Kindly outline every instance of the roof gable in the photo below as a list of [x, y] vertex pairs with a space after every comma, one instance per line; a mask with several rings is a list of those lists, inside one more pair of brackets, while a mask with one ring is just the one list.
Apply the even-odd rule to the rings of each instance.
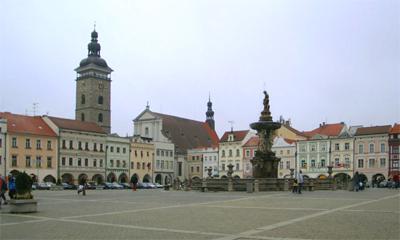
[[342, 132], [346, 127], [347, 126], [343, 123], [327, 124], [324, 123], [320, 125], [320, 127], [315, 129], [311, 131], [307, 131], [303, 132], [303, 134], [310, 138], [317, 134], [331, 137], [340, 135]]
[[229, 135], [233, 135], [234, 137], [233, 141], [242, 141], [246, 136], [249, 132], [249, 130], [243, 130], [239, 131], [233, 131], [225, 132], [221, 139], [220, 138], [220, 142], [227, 142], [228, 140]]
[[395, 123], [393, 127], [391, 128], [390, 133], [391, 134], [400, 134], [400, 124]]
[[56, 137], [57, 135], [45, 122], [40, 116], [29, 116], [14, 114], [7, 112], [0, 112], [0, 118], [4, 118], [7, 119], [7, 131], [12, 133], [27, 134], [39, 135], [43, 136]]
[[72, 130], [77, 131], [90, 132], [102, 134], [106, 134], [105, 130], [99, 126], [95, 123], [89, 122], [85, 122], [77, 120], [69, 119], [54, 117], [49, 116], [48, 118], [55, 124], [58, 128], [66, 130]]

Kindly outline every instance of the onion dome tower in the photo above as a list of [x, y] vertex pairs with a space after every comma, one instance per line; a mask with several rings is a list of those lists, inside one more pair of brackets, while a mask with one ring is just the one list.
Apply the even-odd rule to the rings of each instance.
[[209, 97], [209, 100], [207, 104], [208, 109], [206, 113], [206, 123], [209, 125], [211, 129], [215, 131], [215, 126], [214, 115], [214, 111], [212, 109], [212, 103], [210, 99], [210, 95]]
[[100, 55], [101, 46], [98, 42], [98, 34], [95, 29], [91, 34], [91, 41], [88, 45], [88, 56], [80, 62], [79, 67], [74, 70], [77, 72], [76, 85], [76, 102], [75, 119], [78, 120], [92, 122], [96, 123], [103, 128], [107, 133], [111, 133], [111, 73], [113, 70], [109, 67], [104, 59]]

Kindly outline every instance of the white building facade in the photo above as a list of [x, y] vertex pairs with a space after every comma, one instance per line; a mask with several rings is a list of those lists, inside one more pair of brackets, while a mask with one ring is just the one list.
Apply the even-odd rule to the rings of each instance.
[[106, 141], [106, 182], [114, 182], [125, 183], [129, 182], [129, 174], [130, 152], [130, 139], [128, 138], [119, 137], [118, 135], [113, 134], [107, 136]]
[[278, 168], [278, 178], [289, 178], [291, 173], [290, 169], [295, 169], [296, 165], [296, 143], [293, 141], [285, 140], [284, 138], [280, 137], [276, 137], [274, 140], [273, 145], [271, 149], [280, 160]]

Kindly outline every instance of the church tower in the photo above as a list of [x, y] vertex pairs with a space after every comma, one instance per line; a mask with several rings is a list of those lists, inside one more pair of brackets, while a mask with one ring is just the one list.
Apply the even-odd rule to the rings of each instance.
[[209, 97], [209, 100], [207, 104], [208, 109], [206, 113], [206, 123], [209, 125], [211, 129], [215, 131], [215, 126], [214, 115], [214, 111], [212, 109], [212, 103], [210, 99], [210, 95]]
[[81, 61], [79, 67], [74, 70], [77, 72], [76, 85], [76, 104], [75, 119], [78, 120], [92, 122], [96, 123], [103, 128], [107, 133], [111, 133], [111, 72], [113, 71], [107, 64], [105, 60], [100, 57], [100, 52], [101, 48], [98, 42], [98, 33], [94, 30], [91, 34], [91, 41], [88, 45], [88, 57]]

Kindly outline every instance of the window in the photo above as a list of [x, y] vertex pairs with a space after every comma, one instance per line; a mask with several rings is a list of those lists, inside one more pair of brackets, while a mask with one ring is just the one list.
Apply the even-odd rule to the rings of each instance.
[[303, 152], [307, 151], [306, 150], [306, 146], [305, 145], [301, 145], [300, 147], [300, 151]]
[[305, 160], [301, 160], [301, 168], [306, 168], [307, 165]]
[[236, 170], [239, 170], [240, 167], [239, 163], [236, 163]]
[[196, 156], [196, 160], [199, 160], [199, 156]]
[[12, 155], [12, 167], [17, 167], [17, 156], [16, 155]]
[[80, 140], [78, 143], [78, 148], [79, 150], [83, 150], [82, 147], [82, 142]]
[[130, 165], [131, 169], [134, 169], [134, 161], [133, 163], [132, 161]]
[[345, 158], [345, 168], [350, 168], [350, 163], [351, 165], [350, 160], [349, 158]]
[[156, 163], [156, 168], [159, 169], [160, 169], [160, 160], [157, 160]]
[[119, 153], [120, 153], [120, 147], [116, 147], [116, 152]]
[[66, 149], [66, 141], [64, 140], [62, 140], [62, 148], [65, 149]]
[[364, 147], [361, 143], [359, 146], [359, 153], [362, 154], [363, 154], [363, 147]]
[[194, 170], [194, 167], [192, 165], [191, 167], [191, 171], [193, 174]]
[[100, 144], [100, 152], [103, 152], [103, 144]]
[[161, 160], [161, 169], [164, 169], [164, 162], [165, 161]]
[[112, 160], [110, 160], [110, 167], [114, 167], [114, 161]]
[[280, 155], [283, 155], [283, 150], [280, 150]]
[[103, 96], [99, 96], [98, 99], [98, 104], [102, 105], [103, 103]]
[[73, 149], [73, 141], [71, 139], [69, 142], [69, 149]]
[[0, 148], [2, 148], [2, 139], [0, 137]]
[[88, 167], [89, 163], [88, 164], [88, 160], [89, 159], [85, 158], [85, 166]]
[[93, 145], [93, 151], [96, 151], [97, 153], [97, 144], [95, 142]]
[[26, 144], [25, 148], [28, 149], [30, 149], [31, 148], [30, 139], [26, 139]]
[[100, 167], [103, 167], [103, 161], [104, 160], [100, 159]]
[[123, 148], [123, 152], [125, 155], [126, 151], [126, 148]]
[[316, 167], [316, 164], [314, 163], [316, 163], [314, 159], [312, 159], [311, 162], [311, 167], [314, 168]]
[[122, 167], [125, 168], [126, 168], [126, 161], [122, 161]]
[[73, 158], [69, 158], [69, 166], [73, 166]]
[[335, 167], [339, 167], [340, 165], [340, 159], [339, 158], [335, 158]]
[[134, 151], [135, 157], [137, 157], [137, 150]]
[[64, 157], [62, 157], [62, 161], [61, 162], [62, 166], [65, 166], [66, 164], [66, 158]]
[[17, 141], [16, 137], [13, 137], [12, 140], [12, 146], [13, 148], [17, 148]]
[[41, 168], [42, 165], [41, 160], [41, 156], [37, 156], [36, 159], [36, 166], [37, 168]]
[[381, 158], [380, 161], [380, 167], [383, 168], [386, 166], [386, 159], [385, 158]]
[[164, 152], [165, 151], [161, 150], [161, 156], [164, 156]]
[[369, 159], [369, 168], [374, 168], [375, 166], [375, 159]]
[[85, 104], [85, 96], [83, 93], [81, 96], [81, 104]]
[[52, 168], [52, 157], [47, 157], [47, 168]]
[[240, 155], [240, 150], [238, 148], [236, 151], [236, 156], [239, 157]]
[[222, 171], [225, 171], [225, 164], [222, 164]]
[[36, 149], [40, 150], [41, 148], [41, 140], [39, 139], [37, 140], [36, 141]]
[[147, 126], [145, 129], [145, 135], [148, 136], [149, 134], [149, 128]]
[[141, 153], [140, 156], [141, 154], [141, 158], [143, 158], [143, 151], [139, 152]]
[[230, 148], [229, 153], [229, 157], [232, 157], [232, 150]]
[[30, 156], [26, 156], [26, 167], [31, 167], [31, 157]]
[[103, 115], [104, 114], [100, 113], [98, 115], [98, 122], [102, 123], [103, 121]]
[[207, 155], [206, 157], [205, 155], [204, 160], [207, 161], [208, 159]]
[[142, 162], [142, 169], [145, 169], [145, 162]]
[[325, 159], [321, 159], [321, 168], [325, 168], [326, 167], [326, 163]]
[[89, 146], [88, 142], [85, 142], [85, 150], [88, 151], [89, 151]]
[[116, 167], [119, 168], [120, 166], [120, 160], [116, 160]]
[[381, 143], [381, 153], [384, 153], [385, 151], [385, 144], [383, 143]]
[[369, 147], [369, 152], [372, 153], [374, 152], [374, 144], [370, 144]]
[[149, 152], [147, 150], [147, 157], [149, 157]]
[[182, 176], [182, 162], [178, 162], [178, 176]]
[[78, 158], [78, 160], [77, 165], [79, 166], [83, 165], [82, 164], [81, 158]]
[[350, 148], [350, 144], [349, 143], [345, 143], [345, 150], [349, 150]]
[[316, 148], [314, 144], [312, 145], [311, 146], [311, 151], [314, 152]]
[[287, 155], [290, 155], [290, 150], [287, 150]]
[[81, 121], [84, 122], [85, 120], [85, 114], [83, 113], [81, 113]]
[[93, 167], [97, 167], [97, 160], [95, 158], [93, 161]]
[[47, 142], [47, 150], [51, 150], [52, 148], [52, 143], [49, 139]]
[[141, 166], [139, 161], [138, 163], [137, 161], [137, 169], [140, 169], [140, 165]]
[[362, 159], [358, 159], [358, 168], [364, 168], [364, 160]]
[[279, 169], [283, 169], [283, 162], [281, 160], [279, 163]]
[[222, 156], [220, 157], [225, 157], [225, 150], [222, 150]]
[[335, 150], [337, 150], [338, 152], [339, 148], [339, 143], [335, 143]]
[[198, 165], [196, 168], [197, 173], [198, 172], [200, 172], [200, 167]]
[[290, 169], [290, 161], [286, 161], [286, 169]]

